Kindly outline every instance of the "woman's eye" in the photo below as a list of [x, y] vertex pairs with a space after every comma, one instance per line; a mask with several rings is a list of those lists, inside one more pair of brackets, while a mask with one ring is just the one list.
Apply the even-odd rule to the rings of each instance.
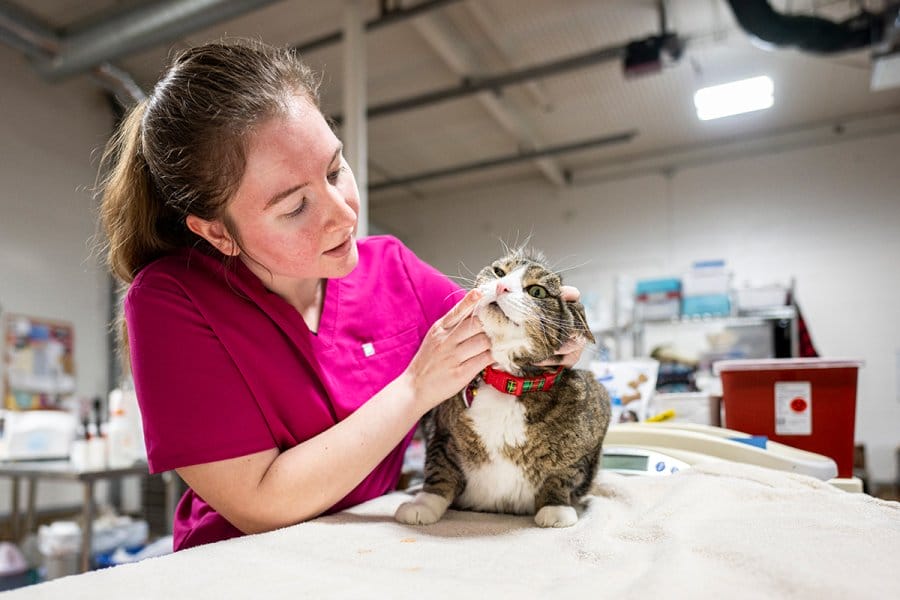
[[506, 273], [499, 267], [493, 267], [493, 271], [494, 273], [497, 277], [501, 277], [505, 276]]
[[291, 218], [289, 217], [294, 217], [302, 213], [305, 207], [305, 201], [300, 204], [297, 208], [290, 212], [285, 214], [284, 217]]
[[526, 288], [526, 290], [530, 296], [540, 299], [546, 298], [547, 294], [547, 290], [543, 287], [538, 285], [531, 285]]
[[327, 179], [330, 184], [334, 185], [337, 181], [343, 168], [341, 167], [336, 170], [331, 172], [327, 174]]

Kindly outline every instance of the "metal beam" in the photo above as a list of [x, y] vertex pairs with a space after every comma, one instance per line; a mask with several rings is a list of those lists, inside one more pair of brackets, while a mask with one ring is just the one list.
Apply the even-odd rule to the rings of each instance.
[[[502, 57], [516, 56], [517, 50], [501, 38], [492, 34], [500, 25], [493, 16], [486, 4], [479, 2], [466, 2], [465, 7], [476, 22], [484, 34]], [[539, 81], [534, 80], [523, 84], [525, 89], [532, 97], [541, 110], [548, 111], [552, 108], [552, 103], [546, 91]]]
[[[458, 0], [428, 0], [411, 7], [392, 10], [371, 21], [366, 22], [364, 27], [367, 32], [384, 26], [393, 24], [425, 13], [432, 10], [441, 8], [460, 1]], [[343, 30], [339, 30], [296, 45], [294, 49], [301, 54], [341, 42], [343, 35]]]
[[343, 104], [345, 112], [348, 116], [344, 125], [345, 156], [352, 171], [355, 175], [359, 193], [359, 210], [357, 232], [359, 238], [366, 237], [368, 229], [368, 181], [367, 124], [365, 116], [366, 102], [366, 45], [363, 14], [363, 0], [343, 0], [344, 9], [343, 96]]
[[[479, 59], [467, 47], [463, 47], [458, 43], [450, 25], [441, 14], [433, 14], [417, 20], [414, 25], [424, 39], [441, 57], [448, 66], [458, 75], [465, 75], [474, 72]], [[474, 96], [488, 112], [515, 140], [518, 147], [539, 148], [545, 145], [527, 121], [514, 106], [510, 105], [503, 97], [499, 97], [489, 92], [483, 92]], [[554, 185], [563, 186], [566, 182], [566, 176], [562, 169], [549, 157], [535, 158], [535, 165]]]
[[[367, 115], [370, 119], [470, 95], [485, 91], [496, 91], [508, 86], [581, 68], [604, 62], [621, 59], [624, 55], [625, 46], [610, 46], [593, 50], [586, 53], [517, 70], [491, 77], [479, 78], [464, 78], [459, 85], [428, 92], [407, 98], [391, 101], [368, 108]], [[339, 124], [343, 118], [341, 114], [330, 117]]]
[[518, 163], [524, 161], [529, 161], [539, 157], [550, 156], [627, 142], [634, 138], [637, 134], [636, 129], [608, 136], [518, 153], [425, 172], [369, 185], [369, 191], [372, 192], [415, 183]]

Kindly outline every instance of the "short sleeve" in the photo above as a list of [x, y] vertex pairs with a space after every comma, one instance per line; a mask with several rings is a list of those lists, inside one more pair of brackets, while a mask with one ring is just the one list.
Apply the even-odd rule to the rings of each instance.
[[125, 312], [133, 377], [142, 418], [150, 472], [159, 472], [185, 466], [238, 457], [275, 447], [276, 443], [256, 402], [235, 363], [189, 296], [172, 276], [158, 276], [149, 281], [145, 277], [133, 284], [126, 297]]
[[425, 317], [430, 325], [446, 314], [451, 309], [464, 297], [465, 290], [442, 273], [419, 258], [403, 244], [399, 244], [401, 260], [419, 299]]

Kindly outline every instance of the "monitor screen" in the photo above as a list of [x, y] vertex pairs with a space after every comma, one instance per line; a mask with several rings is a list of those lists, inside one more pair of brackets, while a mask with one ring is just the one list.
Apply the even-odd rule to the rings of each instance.
[[603, 454], [602, 467], [610, 469], [617, 469], [643, 471], [647, 469], [648, 460], [647, 456], [621, 454]]

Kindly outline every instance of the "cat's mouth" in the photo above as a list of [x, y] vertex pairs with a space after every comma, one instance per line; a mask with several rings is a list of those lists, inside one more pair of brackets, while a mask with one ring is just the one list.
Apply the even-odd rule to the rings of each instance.
[[509, 317], [497, 301], [492, 301], [487, 305], [485, 310], [490, 312], [488, 313], [498, 317], [502, 317], [503, 320], [518, 325], [513, 319]]

